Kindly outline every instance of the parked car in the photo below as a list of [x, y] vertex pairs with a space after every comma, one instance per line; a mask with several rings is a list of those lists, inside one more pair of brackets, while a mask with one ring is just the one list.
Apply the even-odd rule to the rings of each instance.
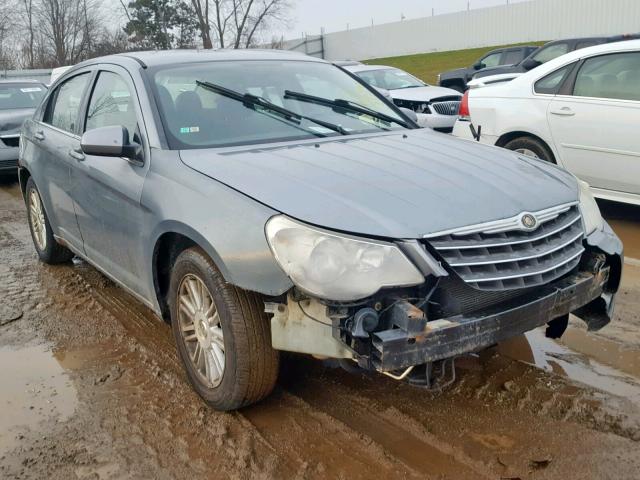
[[20, 131], [23, 121], [32, 116], [36, 108], [46, 93], [46, 87], [37, 81], [23, 80], [0, 80], [0, 175], [17, 175]]
[[640, 122], [640, 39], [597, 46], [573, 52], [558, 58], [505, 84], [469, 90], [461, 107], [461, 118], [454, 130], [454, 135], [468, 138], [479, 137], [480, 142], [503, 147], [562, 166], [590, 184], [596, 197], [640, 205], [640, 138], [637, 133]]
[[549, 322], [554, 335], [561, 334], [570, 312], [575, 312], [594, 330], [608, 323], [622, 265], [622, 244], [602, 218], [589, 191], [570, 174], [554, 166], [504, 150], [473, 144], [420, 128], [376, 92], [341, 69], [321, 60], [280, 51], [134, 52], [86, 61], [63, 75], [23, 131], [19, 174], [35, 249], [43, 263], [67, 262], [74, 254], [84, 258], [171, 323], [180, 359], [195, 390], [214, 408], [228, 410], [251, 404], [269, 394], [277, 378], [280, 349], [333, 358], [425, 386], [432, 385], [432, 364], [481, 349]]
[[539, 49], [535, 46], [519, 46], [515, 47], [496, 49], [489, 52], [476, 61], [472, 66], [444, 72], [438, 75], [438, 85], [456, 90], [461, 93], [468, 89], [467, 84], [477, 72], [483, 69], [506, 65], [509, 66], [518, 64], [532, 53]]
[[461, 96], [457, 91], [445, 88], [429, 85], [403, 70], [386, 66], [364, 65], [344, 66], [347, 71], [351, 72], [375, 89], [388, 91], [389, 96], [398, 107], [405, 108], [415, 112], [418, 124], [423, 127], [428, 127], [440, 132], [450, 133], [457, 117]]
[[484, 68], [478, 71], [473, 74], [473, 79], [477, 80], [484, 77], [505, 74], [521, 74], [531, 70], [555, 58], [573, 51], [597, 45], [635, 39], [640, 38], [640, 35], [623, 35], [566, 39], [549, 42], [532, 53], [520, 62], [513, 65], [494, 66], [489, 68]]

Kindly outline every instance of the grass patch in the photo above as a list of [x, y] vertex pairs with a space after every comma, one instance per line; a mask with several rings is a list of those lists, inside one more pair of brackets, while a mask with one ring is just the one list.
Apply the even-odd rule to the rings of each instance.
[[453, 51], [427, 53], [374, 59], [363, 61], [367, 64], [376, 64], [387, 65], [399, 68], [408, 72], [428, 83], [436, 85], [438, 74], [452, 69], [471, 66], [478, 59], [486, 53], [495, 49], [518, 45], [534, 45], [538, 46], [547, 42], [528, 42], [510, 45], [495, 46]]

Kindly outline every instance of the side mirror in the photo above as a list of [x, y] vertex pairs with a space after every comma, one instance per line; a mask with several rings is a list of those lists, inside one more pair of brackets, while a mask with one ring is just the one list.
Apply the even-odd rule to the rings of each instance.
[[399, 107], [399, 110], [403, 112], [402, 113], [413, 121], [413, 122], [418, 123], [418, 118], [416, 112], [410, 109], [403, 107]]
[[126, 128], [122, 126], [108, 126], [94, 129], [85, 132], [81, 139], [81, 150], [87, 155], [110, 157], [122, 157], [133, 160], [142, 161], [142, 148], [140, 144], [129, 141], [129, 134]]
[[478, 61], [473, 65], [473, 69], [475, 70], [479, 70], [485, 68], [485, 64], [480, 61]]
[[533, 69], [541, 65], [542, 63], [532, 58], [526, 58], [522, 63], [522, 67], [526, 70], [528, 71]]

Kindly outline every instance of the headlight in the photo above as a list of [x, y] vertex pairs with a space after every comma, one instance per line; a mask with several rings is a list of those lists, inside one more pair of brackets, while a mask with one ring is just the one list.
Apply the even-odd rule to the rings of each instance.
[[307, 293], [317, 297], [338, 301], [349, 301], [367, 297], [375, 293], [383, 287], [417, 285], [424, 282], [424, 277], [396, 246], [387, 243], [349, 238], [304, 225], [281, 215], [270, 218], [266, 225], [266, 236], [277, 261], [296, 286]]
[[583, 218], [585, 233], [588, 235], [597, 230], [602, 230], [604, 226], [604, 221], [602, 217], [598, 206], [591, 192], [589, 186], [585, 181], [577, 180], [580, 188], [580, 210]]

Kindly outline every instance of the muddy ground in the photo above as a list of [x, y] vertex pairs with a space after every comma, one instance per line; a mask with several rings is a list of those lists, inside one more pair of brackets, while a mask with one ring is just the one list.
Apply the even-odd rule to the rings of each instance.
[[31, 243], [19, 188], [15, 183], [0, 184], [0, 478], [59, 479], [164, 478], [301, 479], [331, 478], [524, 479], [640, 479], [640, 259], [640, 233], [640, 208], [603, 204], [603, 211], [624, 240], [628, 259], [615, 321], [598, 334], [589, 334], [575, 318], [562, 341], [554, 343], [537, 330], [478, 356], [458, 361], [458, 381], [443, 393], [429, 393], [377, 375], [354, 375], [315, 360], [294, 356], [285, 358], [281, 379], [273, 395], [262, 403], [234, 414], [210, 411], [190, 389], [176, 356], [169, 327], [106, 278], [81, 261], [54, 267], [39, 263]]

